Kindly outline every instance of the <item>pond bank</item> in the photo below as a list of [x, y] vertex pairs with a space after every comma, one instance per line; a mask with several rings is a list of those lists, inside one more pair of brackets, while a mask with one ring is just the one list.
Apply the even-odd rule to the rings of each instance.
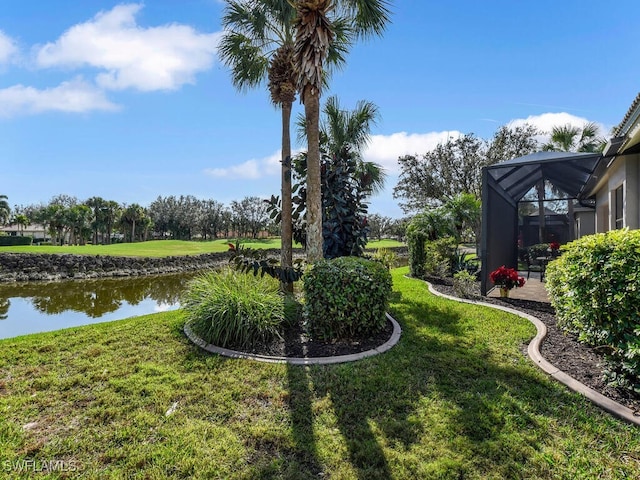
[[197, 270], [220, 267], [229, 263], [230, 253], [226, 252], [221, 252], [190, 256], [148, 257], [123, 257], [92, 255], [0, 253], [0, 282], [21, 282], [36, 281], [77, 280], [110, 277], [125, 277], [187, 272]]
[[[26, 253], [0, 253], [0, 283], [42, 281], [75, 280], [115, 277], [126, 277], [178, 273], [183, 273], [212, 268], [219, 268], [228, 264], [231, 257], [231, 252], [206, 253], [208, 254], [161, 257], [130, 257], [98, 255], [52, 254]], [[407, 247], [389, 248], [402, 258], [407, 256]], [[280, 249], [264, 249], [264, 253], [269, 257], [280, 257]], [[305, 252], [301, 249], [295, 249], [294, 258], [303, 257]], [[367, 250], [367, 254], [373, 254], [376, 250]]]

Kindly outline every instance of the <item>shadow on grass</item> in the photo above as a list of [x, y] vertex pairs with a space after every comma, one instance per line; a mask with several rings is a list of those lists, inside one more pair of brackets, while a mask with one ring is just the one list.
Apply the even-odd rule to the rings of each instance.
[[[399, 345], [383, 355], [351, 364], [312, 367], [288, 366], [287, 372], [291, 398], [291, 416], [299, 463], [312, 477], [323, 471], [314, 434], [314, 402], [330, 402], [338, 429], [347, 446], [351, 465], [360, 479], [394, 479], [398, 451], [409, 451], [428, 436], [427, 444], [435, 443], [436, 447], [431, 457], [427, 448], [425, 456], [400, 467], [404, 471], [415, 469], [415, 476], [422, 479], [440, 475], [458, 477], [474, 476], [491, 471], [500, 477], [511, 478], [522, 476], [531, 461], [541, 470], [549, 468], [537, 455], [548, 438], [548, 425], [574, 421], [576, 429], [589, 428], [588, 416], [576, 416], [580, 408], [575, 397], [561, 387], [551, 387], [534, 370], [524, 368], [518, 352], [496, 352], [480, 333], [481, 326], [469, 326], [460, 315], [461, 309], [447, 302], [438, 303], [404, 298], [397, 314], [403, 321], [403, 336]], [[395, 451], [393, 465], [388, 457], [389, 448]]]

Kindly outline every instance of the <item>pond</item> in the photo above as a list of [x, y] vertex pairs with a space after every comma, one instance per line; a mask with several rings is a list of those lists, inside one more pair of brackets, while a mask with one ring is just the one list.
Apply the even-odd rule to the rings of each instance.
[[179, 299], [189, 280], [198, 274], [198, 271], [188, 273], [122, 278], [107, 278], [77, 281], [38, 283], [0, 284], [0, 338], [10, 338], [16, 336], [120, 319], [179, 308]]

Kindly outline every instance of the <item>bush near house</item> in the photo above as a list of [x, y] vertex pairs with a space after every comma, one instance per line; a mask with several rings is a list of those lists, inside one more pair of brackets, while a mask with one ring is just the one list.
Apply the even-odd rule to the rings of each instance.
[[340, 257], [335, 259], [316, 262], [303, 276], [303, 285], [305, 301], [304, 312], [312, 333], [322, 339], [350, 338], [360, 334], [372, 333], [381, 330], [386, 322], [385, 313], [387, 309], [392, 287], [391, 274], [381, 262], [355, 257]]
[[547, 267], [547, 286], [552, 304], [555, 308], [559, 326], [577, 335], [580, 340], [591, 345], [605, 347], [610, 365], [608, 378], [611, 382], [640, 392], [640, 230], [629, 231], [625, 229], [583, 237], [563, 247], [564, 254]]

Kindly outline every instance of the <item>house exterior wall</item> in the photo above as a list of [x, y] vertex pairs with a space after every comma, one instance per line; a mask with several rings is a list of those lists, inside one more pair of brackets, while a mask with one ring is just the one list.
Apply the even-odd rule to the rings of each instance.
[[604, 232], [616, 229], [616, 189], [622, 186], [623, 190], [623, 227], [634, 229], [640, 229], [640, 154], [618, 156], [608, 169], [606, 175], [599, 185], [595, 193], [596, 197], [596, 233]]

